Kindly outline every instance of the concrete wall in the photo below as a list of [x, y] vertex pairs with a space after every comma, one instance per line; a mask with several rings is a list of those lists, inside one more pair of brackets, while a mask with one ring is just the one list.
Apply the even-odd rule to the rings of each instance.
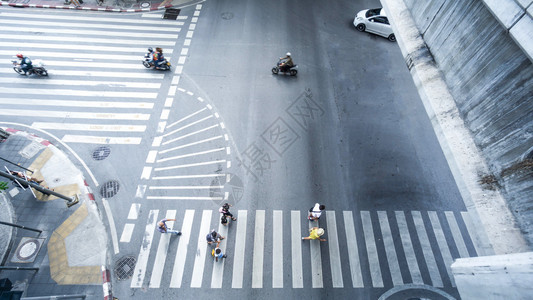
[[451, 269], [458, 289], [463, 299], [511, 299], [516, 300], [525, 299], [531, 299], [533, 292], [533, 252], [493, 256], [487, 256], [463, 259], [458, 259], [452, 264]]
[[[532, 16], [526, 10], [533, 11], [532, 0], [521, 0], [517, 2], [510, 0], [499, 0], [500, 8], [515, 4], [515, 10], [506, 10], [512, 12], [512, 16], [506, 19], [494, 14], [494, 8], [485, 3], [495, 1], [467, 0], [404, 0], [438, 67], [441, 71], [465, 123], [472, 134], [476, 144], [482, 152], [494, 177], [479, 175], [488, 189], [501, 187], [509, 205], [529, 243], [533, 246], [533, 66], [528, 48], [533, 41], [528, 39], [523, 43], [516, 37], [533, 35], [533, 21], [527, 25]], [[518, 28], [519, 21], [526, 19], [526, 25]]]

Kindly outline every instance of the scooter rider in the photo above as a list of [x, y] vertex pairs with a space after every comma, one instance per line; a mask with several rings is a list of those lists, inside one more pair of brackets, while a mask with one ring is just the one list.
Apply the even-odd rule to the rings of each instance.
[[24, 75], [27, 75], [27, 72], [31, 70], [33, 68], [31, 59], [29, 57], [25, 57], [25, 56], [21, 54], [17, 54], [16, 56], [20, 59], [19, 64], [24, 72]]
[[160, 65], [164, 62], [165, 62], [165, 59], [163, 55], [163, 51], [162, 48], [158, 47], [156, 47], [156, 51], [153, 56], [154, 64], [156, 69], [160, 69]]
[[287, 52], [285, 57], [280, 57], [279, 59], [284, 61], [280, 63], [279, 67], [282, 72], [287, 72], [290, 68], [294, 66], [294, 64], [290, 52]]
[[152, 47], [150, 47], [147, 49], [148, 51], [145, 56], [146, 59], [149, 59], [147, 60], [149, 64], [153, 64], [154, 58], [154, 51]]

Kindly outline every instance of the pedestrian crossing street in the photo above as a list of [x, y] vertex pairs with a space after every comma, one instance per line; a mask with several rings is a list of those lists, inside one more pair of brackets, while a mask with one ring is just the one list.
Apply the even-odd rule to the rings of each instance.
[[[0, 104], [2, 108], [0, 115], [3, 121], [30, 123], [34, 127], [50, 131], [67, 143], [128, 144], [140, 144], [151, 119], [157, 118], [162, 105], [157, 100], [160, 95], [167, 96], [165, 77], [172, 78], [174, 72], [161, 72], [145, 68], [141, 63], [148, 47], [162, 46], [166, 58], [176, 65], [179, 59], [182, 64], [185, 58], [174, 52], [180, 49], [180, 44], [189, 45], [191, 39], [186, 37], [187, 29], [194, 28], [197, 17], [192, 18], [184, 12], [175, 20], [144, 18], [137, 14], [111, 14], [48, 10], [23, 10], [3, 6], [0, 10], [0, 62]], [[15, 73], [10, 62], [17, 53], [22, 53], [34, 60], [43, 60], [49, 73], [49, 77], [22, 76]]]
[[[439, 288], [455, 288], [455, 283], [450, 269], [453, 259], [476, 256], [480, 253], [473, 237], [475, 231], [467, 212], [441, 211], [326, 211], [317, 225], [325, 229], [326, 242], [302, 240], [308, 233], [307, 227], [317, 226], [316, 222], [307, 221], [307, 211], [257, 210], [243, 210], [233, 211], [238, 220], [226, 226], [220, 225], [218, 210], [148, 210], [145, 224], [139, 224], [143, 229], [134, 242], [124, 238], [130, 232], [125, 228], [120, 242], [139, 244], [136, 264], [130, 284], [131, 288], [250, 288], [387, 288], [407, 284], [428, 285]], [[205, 237], [213, 227], [225, 237], [220, 247], [228, 257], [216, 263], [211, 255], [212, 246], [207, 244]], [[177, 222], [167, 222], [170, 228], [182, 231], [182, 235], [162, 234], [156, 230], [156, 222], [163, 218], [177, 219]]]

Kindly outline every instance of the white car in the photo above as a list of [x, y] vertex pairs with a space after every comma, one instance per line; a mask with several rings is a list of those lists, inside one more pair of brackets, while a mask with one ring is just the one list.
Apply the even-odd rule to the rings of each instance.
[[383, 8], [378, 8], [374, 9], [369, 9], [363, 10], [357, 13], [353, 23], [357, 30], [361, 31], [361, 32], [365, 31], [379, 35], [384, 37], [393, 42], [397, 40], [396, 39], [394, 33]]

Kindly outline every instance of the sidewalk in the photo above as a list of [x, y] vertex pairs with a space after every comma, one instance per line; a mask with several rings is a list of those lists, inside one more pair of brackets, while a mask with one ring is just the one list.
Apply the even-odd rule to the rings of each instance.
[[202, 2], [205, 0], [81, 0], [82, 4], [79, 0], [6, 0], [8, 1], [1, 0], [0, 6], [28, 7], [33, 8], [73, 9], [78, 10], [104, 11], [115, 12], [145, 12], [157, 10], [163, 10], [167, 8], [177, 8], [196, 3]]
[[65, 200], [35, 192], [36, 199], [29, 189], [24, 190], [7, 178], [0, 176], [0, 181], [8, 182], [8, 189], [0, 195], [0, 221], [13, 223], [31, 228], [42, 230], [41, 233], [0, 224], [0, 256], [5, 262], [3, 267], [28, 267], [39, 268], [38, 272], [30, 271], [1, 271], [0, 278], [8, 277], [15, 285], [17, 290], [24, 290], [24, 297], [60, 295], [85, 294], [91, 299], [102, 299], [102, 266], [105, 266], [107, 240], [105, 228], [100, 219], [94, 199], [83, 178], [83, 174], [63, 152], [48, 141], [26, 132], [7, 128], [11, 135], [6, 141], [0, 143], [0, 157], [16, 164], [11, 164], [2, 160], [0, 166], [5, 173], [5, 167], [17, 171], [25, 171], [19, 166], [35, 171], [26, 173], [39, 180], [43, 180], [42, 185], [68, 197], [78, 197], [80, 203], [68, 208]]

